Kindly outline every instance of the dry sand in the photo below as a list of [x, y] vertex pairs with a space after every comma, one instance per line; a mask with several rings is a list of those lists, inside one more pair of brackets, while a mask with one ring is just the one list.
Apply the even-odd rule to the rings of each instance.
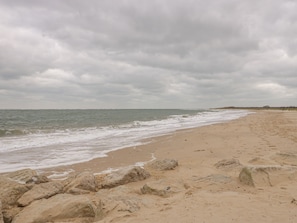
[[[297, 222], [297, 168], [297, 112], [275, 111], [260, 111], [240, 119], [224, 123], [187, 130], [179, 131], [169, 135], [152, 139], [151, 143], [144, 145], [112, 152], [105, 158], [95, 159], [89, 162], [59, 168], [55, 171], [65, 171], [70, 168], [78, 172], [86, 170], [96, 173], [111, 168], [117, 168], [135, 164], [140, 161], [149, 161], [153, 156], [159, 159], [178, 159], [179, 165], [175, 170], [165, 171], [151, 171], [152, 176], [147, 180], [128, 184], [116, 189], [103, 190], [98, 192], [110, 197], [125, 197], [131, 206], [136, 208], [127, 211], [119, 209], [110, 210], [109, 214], [101, 222], [163, 222], [182, 222], [186, 223], [193, 222], [219, 223], [227, 222], [267, 222], [271, 223], [288, 222]], [[262, 167], [262, 171], [254, 175], [255, 187], [248, 186], [239, 182], [238, 176], [243, 166], [257, 168]], [[140, 194], [139, 190], [146, 183], [150, 185], [158, 185], [170, 188], [170, 196], [166, 197]], [[235, 163], [217, 168], [215, 164], [224, 159], [237, 159], [241, 165]]]

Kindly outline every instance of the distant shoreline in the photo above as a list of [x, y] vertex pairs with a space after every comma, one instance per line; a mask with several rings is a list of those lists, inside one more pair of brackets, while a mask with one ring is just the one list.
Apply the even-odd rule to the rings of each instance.
[[295, 106], [289, 106], [273, 107], [268, 106], [258, 107], [240, 107], [232, 106], [229, 106], [225, 107], [220, 107], [215, 109], [237, 109], [254, 110], [297, 110], [297, 107]]

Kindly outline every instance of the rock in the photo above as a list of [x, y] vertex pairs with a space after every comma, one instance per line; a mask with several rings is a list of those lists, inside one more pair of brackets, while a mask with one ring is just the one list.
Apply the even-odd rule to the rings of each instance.
[[88, 193], [91, 191], [95, 192], [96, 190], [96, 183], [95, 178], [93, 174], [89, 172], [83, 172], [75, 177], [65, 188], [65, 191], [67, 191], [67, 193], [76, 194], [83, 194]]
[[239, 178], [240, 182], [246, 185], [254, 187], [272, 186], [270, 179], [269, 173], [265, 170], [272, 170], [275, 168], [271, 168], [265, 167], [266, 168], [258, 167], [252, 167], [250, 168], [244, 167], [241, 172], [240, 171]]
[[0, 200], [0, 223], [4, 223], [3, 215], [2, 212], [2, 203]]
[[63, 189], [63, 187], [62, 183], [58, 182], [48, 182], [50, 183], [45, 183], [34, 186], [32, 189], [23, 194], [23, 195], [17, 202], [19, 206], [23, 207], [28, 205], [35, 200], [38, 200], [44, 198], [48, 198], [53, 196], [59, 193], [62, 193]]
[[[126, 185], [123, 185], [109, 189], [102, 189], [97, 192], [97, 195], [101, 198], [102, 204], [102, 208], [104, 215], [104, 222], [117, 222], [120, 217], [126, 217], [132, 215], [141, 209], [141, 207], [145, 205], [147, 207], [148, 203], [150, 203], [150, 199], [143, 199], [139, 197], [139, 193]], [[153, 205], [153, 201], [152, 203], [151, 205]]]
[[223, 160], [222, 160], [216, 163], [214, 166], [219, 169], [233, 169], [241, 166], [240, 162], [238, 161], [240, 160], [234, 159], [225, 159]]
[[[245, 184], [252, 186], [259, 187], [267, 187], [274, 186], [281, 183], [288, 181], [296, 182], [297, 178], [297, 167], [293, 166], [270, 165], [259, 165], [257, 166], [252, 166], [243, 168], [242, 172], [239, 177], [240, 177], [245, 176], [245, 177], [246, 179], [241, 180], [239, 180]], [[245, 180], [250, 176], [246, 176], [244, 175], [247, 175], [250, 174], [251, 179], [248, 181], [251, 183], [245, 183]], [[252, 180], [253, 184], [251, 182]]]
[[172, 170], [176, 167], [178, 166], [178, 161], [171, 159], [166, 159], [162, 160], [156, 160], [148, 164], [149, 167], [153, 169], [164, 171], [165, 170]]
[[151, 181], [145, 184], [140, 190], [141, 193], [143, 194], [147, 194], [154, 195], [162, 197], [168, 197], [174, 194], [185, 190], [185, 183], [181, 178], [180, 180], [174, 179], [158, 179], [160, 180], [152, 181]]
[[13, 180], [19, 183], [24, 184], [31, 181], [34, 181], [33, 178], [38, 176], [37, 172], [35, 170], [29, 169], [24, 169], [22, 170], [21, 170], [9, 173], [4, 175], [4, 176]]
[[12, 180], [22, 184], [29, 184], [33, 183], [36, 184], [45, 183], [51, 181], [44, 175], [38, 175], [36, 171], [31, 169], [22, 169], [24, 170], [20, 170], [13, 172], [2, 175]]
[[143, 194], [147, 194], [156, 195], [162, 197], [168, 197], [169, 195], [169, 193], [170, 187], [168, 187], [164, 189], [159, 189], [153, 188], [149, 186], [146, 183], [141, 189], [141, 193]]
[[239, 175], [239, 178], [240, 182], [246, 185], [254, 187], [255, 186], [254, 183], [251, 171], [246, 167], [244, 167], [241, 171]]
[[102, 182], [99, 182], [99, 187], [104, 188], [110, 188], [126, 184], [132, 182], [140, 181], [150, 177], [150, 175], [147, 171], [140, 167], [126, 167], [128, 168], [123, 168], [119, 170], [106, 175], [103, 177], [102, 178]]
[[20, 213], [16, 215], [12, 222], [13, 223], [32, 223], [55, 222], [77, 222], [79, 219], [79, 222], [90, 222], [99, 221], [102, 217], [102, 212], [101, 201], [96, 197], [89, 198], [89, 197], [81, 195], [61, 194], [55, 196], [48, 199], [44, 199], [35, 201], [28, 206], [23, 209]]
[[1, 176], [3, 177], [0, 177], [0, 199], [2, 202], [2, 204], [3, 208], [7, 208], [8, 206], [15, 205], [17, 200], [26, 192], [32, 188], [33, 186], [31, 185], [21, 184], [9, 178], [5, 177]]

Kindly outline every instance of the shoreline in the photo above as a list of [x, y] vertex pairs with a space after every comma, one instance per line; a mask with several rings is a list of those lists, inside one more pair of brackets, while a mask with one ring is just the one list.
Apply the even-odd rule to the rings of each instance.
[[[122, 168], [129, 166], [143, 166], [149, 162], [155, 159], [161, 159], [166, 157], [156, 157], [155, 152], [163, 148], [159, 148], [161, 144], [165, 142], [178, 135], [183, 135], [192, 132], [194, 135], [196, 131], [203, 131], [203, 128], [208, 128], [213, 126], [218, 125], [224, 124], [242, 119], [257, 113], [258, 111], [249, 110], [252, 112], [242, 117], [231, 120], [206, 125], [202, 126], [180, 129], [158, 136], [151, 137], [146, 139], [142, 140], [140, 145], [127, 147], [107, 152], [105, 157], [97, 157], [90, 160], [67, 165], [63, 165], [52, 167], [47, 168], [35, 169], [39, 172], [48, 176], [54, 175], [51, 179], [56, 179], [65, 178], [68, 172], [69, 175], [82, 172], [87, 171], [97, 174], [106, 172]], [[176, 156], [175, 159], [179, 159]]]
[[[4, 201], [4, 214], [13, 214], [12, 218], [19, 220], [13, 222], [35, 222], [28, 220], [36, 213], [47, 222], [77, 222], [104, 223], [119, 222], [123, 223], [154, 222], [160, 223], [167, 222], [206, 222], [210, 223], [223, 222], [276, 223], [281, 222], [288, 223], [295, 222], [297, 206], [297, 112], [289, 111], [260, 111], [231, 121], [185, 130], [179, 130], [169, 135], [152, 138], [152, 143], [111, 152], [108, 157], [95, 159], [91, 161], [58, 168], [47, 169], [48, 173], [52, 171], [62, 172], [72, 168], [73, 172], [65, 179], [36, 184], [18, 184], [15, 188], [26, 187], [30, 195], [22, 194], [14, 201], [12, 209]], [[112, 178], [116, 181], [122, 176], [127, 181], [127, 177], [120, 171], [108, 174], [102, 173], [106, 168], [120, 168], [132, 165], [140, 161], [148, 161], [152, 159], [152, 154], [159, 162], [166, 159], [178, 161], [178, 165], [169, 170], [154, 169], [150, 164], [136, 170], [145, 172], [146, 177], [135, 180], [136, 175], [142, 177], [141, 172], [133, 172], [128, 181], [106, 187]], [[83, 217], [85, 212], [78, 216], [73, 213], [73, 208], [61, 209], [66, 216], [57, 214], [57, 219], [52, 220], [51, 216], [61, 211], [59, 206], [63, 207], [66, 198], [73, 205], [77, 204], [78, 200], [97, 211], [86, 221]], [[3, 176], [2, 195], [0, 182], [0, 200], [5, 201], [6, 190], [10, 190], [14, 193], [20, 190], [13, 190], [13, 186], [7, 186], [7, 183], [17, 184]], [[52, 211], [54, 206], [58, 208], [48, 216], [39, 209]], [[61, 189], [57, 192], [53, 184]], [[28, 204], [27, 199], [34, 202]], [[51, 197], [47, 196], [52, 193]]]
[[[78, 163], [87, 162], [95, 158], [100, 158], [105, 157], [107, 153], [131, 147], [136, 147], [151, 140], [152, 138], [171, 134], [175, 131], [196, 128], [211, 124], [224, 122], [247, 115], [248, 111], [243, 110], [239, 111], [222, 110], [218, 111], [210, 110], [191, 112], [184, 114], [180, 111], [175, 111], [173, 116], [169, 111], [171, 115], [158, 119], [159, 115], [164, 115], [162, 111], [157, 111], [157, 116], [152, 116], [156, 113], [147, 112], [140, 113], [140, 120], [142, 120], [144, 115], [151, 117], [146, 121], [138, 121], [128, 122], [122, 125], [115, 122], [115, 127], [111, 124], [105, 127], [87, 128], [83, 127], [76, 129], [56, 130], [56, 126], [47, 133], [41, 130], [40, 134], [35, 135], [33, 125], [29, 127], [27, 133], [18, 137], [6, 137], [2, 138], [0, 143], [2, 146], [1, 153], [3, 154], [0, 173], [11, 172], [25, 168], [29, 168], [37, 170], [48, 169], [52, 169], [60, 166], [71, 165]], [[110, 116], [117, 121], [117, 116], [113, 115], [116, 117]], [[124, 120], [127, 114], [123, 113]], [[39, 113], [36, 115], [45, 115]], [[86, 124], [89, 120], [86, 118]], [[28, 134], [32, 131], [32, 135]], [[95, 115], [102, 115], [99, 113]]]

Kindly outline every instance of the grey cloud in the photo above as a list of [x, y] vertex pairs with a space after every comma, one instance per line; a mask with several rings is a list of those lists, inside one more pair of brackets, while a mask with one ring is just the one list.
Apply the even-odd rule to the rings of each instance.
[[273, 0], [247, 1], [224, 0], [198, 1], [191, 0], [141, 1], [91, 1], [85, 2], [77, 0], [66, 1], [2, 0], [0, 4], [0, 98], [3, 103], [0, 108], [29, 106], [40, 107], [73, 107], [77, 106], [90, 107], [174, 107], [209, 107], [229, 105], [252, 105], [293, 103], [297, 95], [296, 64], [297, 43], [295, 37], [297, 32], [296, 17], [297, 2], [288, 0], [282, 1]]

